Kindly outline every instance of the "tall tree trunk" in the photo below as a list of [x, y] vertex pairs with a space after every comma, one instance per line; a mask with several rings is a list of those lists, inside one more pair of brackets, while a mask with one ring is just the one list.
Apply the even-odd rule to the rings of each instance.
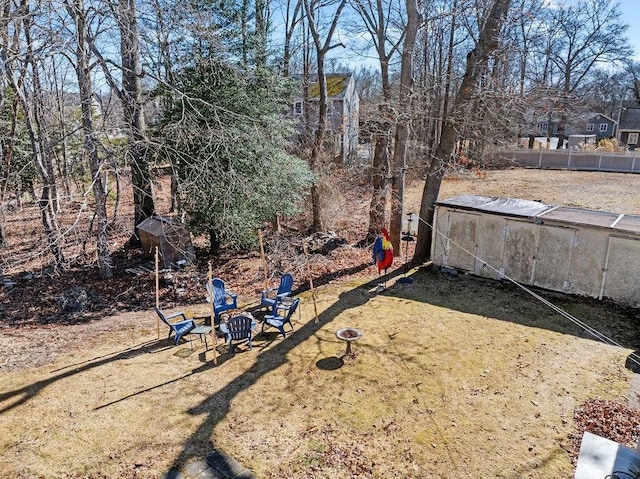
[[[453, 66], [454, 60], [454, 47], [456, 23], [457, 7], [457, 0], [454, 0], [452, 8], [451, 22], [449, 34], [447, 56], [447, 63], [445, 83], [445, 89], [443, 95], [443, 99], [441, 119], [441, 125], [446, 125], [449, 108]], [[441, 131], [438, 131], [437, 137], [439, 141]]]
[[463, 113], [464, 107], [472, 98], [478, 79], [485, 71], [489, 58], [498, 48], [500, 30], [505, 20], [512, 0], [495, 0], [478, 38], [478, 42], [473, 50], [468, 54], [465, 72], [459, 89], [454, 100], [452, 112], [443, 126], [441, 137], [427, 170], [427, 176], [421, 200], [420, 219], [416, 247], [412, 261], [417, 264], [423, 263], [429, 258], [432, 240], [432, 227], [434, 219], [435, 207], [446, 166], [451, 160], [458, 132], [464, 125], [465, 119]]
[[241, 47], [242, 67], [246, 70], [249, 64], [249, 53], [251, 40], [250, 38], [248, 21], [249, 11], [249, 0], [242, 0], [240, 11], [240, 23]]
[[311, 187], [312, 217], [313, 231], [324, 231], [324, 225], [322, 215], [322, 200], [320, 192], [318, 180], [322, 178], [323, 173], [322, 168], [322, 158], [327, 116], [327, 97], [326, 78], [324, 72], [324, 57], [323, 55], [317, 59], [318, 74], [317, 72], [320, 94], [320, 98], [318, 107], [318, 121], [311, 152], [310, 165], [312, 171], [316, 179]]
[[122, 77], [122, 86], [121, 99], [123, 104], [124, 116], [128, 131], [128, 155], [131, 171], [134, 205], [134, 233], [130, 240], [130, 244], [139, 244], [139, 238], [137, 232], [137, 226], [144, 220], [152, 216], [155, 208], [152, 187], [149, 163], [146, 155], [147, 151], [146, 127], [143, 108], [138, 27], [136, 9], [136, 0], [120, 0], [116, 15], [120, 32], [121, 45]]
[[291, 4], [292, 0], [287, 0], [285, 19], [283, 54], [281, 72], [284, 77], [288, 77], [290, 72], [291, 50], [291, 43], [296, 26], [300, 23], [301, 16], [300, 16], [302, 5], [302, 0], [293, 0], [295, 4], [293, 12], [291, 12]]
[[70, 179], [68, 173], [68, 160], [67, 156], [69, 148], [67, 142], [67, 134], [65, 122], [64, 101], [64, 97], [63, 88], [58, 84], [59, 78], [55, 59], [52, 63], [53, 73], [54, 78], [53, 79], [55, 91], [57, 120], [59, 124], [61, 141], [61, 148], [59, 148], [61, 155], [61, 159], [58, 160], [58, 172], [61, 179], [64, 192], [67, 198], [71, 197]]
[[[6, 219], [5, 202], [9, 181], [9, 176], [15, 145], [18, 114], [17, 116], [18, 103], [16, 94], [11, 100], [11, 121], [8, 134], [6, 139], [0, 139], [0, 157], [2, 161], [0, 181], [0, 247], [6, 245]], [[3, 95], [0, 99], [0, 109], [8, 99]]]
[[76, 23], [76, 69], [81, 105], [81, 121], [84, 138], [84, 148], [89, 160], [90, 169], [92, 177], [92, 187], [95, 204], [95, 215], [97, 226], [97, 259], [100, 278], [105, 279], [112, 277], [113, 273], [112, 261], [108, 250], [108, 221], [106, 205], [106, 192], [101, 173], [101, 162], [98, 150], [99, 144], [94, 127], [92, 111], [93, 103], [93, 94], [89, 61], [89, 49], [86, 39], [88, 27], [84, 7], [81, 0], [74, 0], [73, 4], [67, 4], [67, 10]]
[[380, 232], [382, 228], [386, 226], [386, 209], [388, 198], [389, 156], [391, 144], [390, 138], [392, 127], [392, 123], [389, 117], [391, 113], [387, 107], [380, 105], [379, 111], [381, 115], [380, 121], [376, 127], [375, 136], [374, 154], [372, 166], [372, 197], [369, 210], [369, 224], [365, 243], [370, 243]]
[[390, 230], [389, 234], [395, 255], [400, 255], [400, 241], [404, 200], [404, 192], [406, 172], [406, 158], [408, 143], [410, 121], [409, 117], [413, 82], [413, 53], [418, 29], [421, 22], [421, 16], [419, 12], [416, 0], [406, 0], [407, 24], [405, 28], [405, 36], [401, 64], [399, 106], [402, 110], [395, 129], [395, 144], [392, 162]]
[[265, 0], [255, 0], [255, 37], [256, 59], [256, 66], [259, 70], [267, 68], [267, 41], [269, 25], [269, 2]]
[[386, 224], [386, 213], [389, 191], [391, 136], [395, 119], [391, 104], [392, 98], [389, 74], [389, 64], [392, 57], [397, 53], [399, 46], [403, 40], [405, 31], [397, 38], [390, 38], [388, 34], [389, 26], [396, 22], [400, 23], [401, 19], [397, 18], [388, 18], [392, 9], [391, 1], [385, 2], [381, 0], [355, 0], [351, 3], [357, 11], [376, 48], [380, 69], [380, 75], [382, 91], [382, 98], [378, 108], [379, 117], [373, 133], [374, 139], [374, 154], [372, 164], [372, 197], [369, 210], [369, 224], [367, 234], [363, 241], [364, 245], [372, 242]]
[[[8, 184], [9, 173], [13, 156], [13, 146], [15, 139], [15, 131], [14, 127], [17, 116], [15, 107], [18, 105], [12, 100], [13, 112], [10, 129], [14, 131], [8, 135], [8, 139], [0, 138], [0, 157], [1, 161], [0, 172], [0, 247], [6, 245], [6, 222], [5, 201]], [[0, 109], [2, 109], [7, 100], [1, 91], [0, 94]]]
[[0, 70], [0, 111], [4, 111], [5, 104], [11, 104], [11, 120], [8, 135], [0, 138], [0, 158], [1, 162], [0, 171], [0, 247], [6, 245], [6, 220], [5, 201], [8, 184], [9, 174], [13, 157], [17, 119], [17, 96], [13, 95], [13, 98], [8, 98], [4, 86], [9, 82], [5, 80], [5, 75], [10, 75], [11, 73], [7, 57], [7, 52], [11, 49], [9, 37], [9, 15], [11, 11], [11, 3], [7, 0], [2, 1], [2, 7], [0, 15], [0, 65], [5, 65], [4, 69]]
[[[12, 89], [16, 94], [25, 113], [25, 121], [34, 157], [34, 162], [43, 182], [39, 204], [42, 224], [48, 243], [48, 247], [54, 258], [54, 267], [62, 267], [64, 263], [63, 247], [64, 241], [57, 220], [57, 191], [51, 153], [51, 146], [47, 132], [43, 125], [44, 121], [43, 92], [40, 80], [39, 66], [33, 50], [34, 46], [31, 35], [31, 25], [32, 19], [29, 13], [29, 7], [28, 0], [22, 0], [19, 7], [23, 13], [21, 25], [24, 32], [24, 37], [26, 44], [25, 60], [20, 68], [20, 78], [16, 81], [12, 75], [10, 79]], [[28, 74], [29, 67], [31, 71], [31, 79], [33, 91], [33, 97], [27, 97], [23, 83]]]

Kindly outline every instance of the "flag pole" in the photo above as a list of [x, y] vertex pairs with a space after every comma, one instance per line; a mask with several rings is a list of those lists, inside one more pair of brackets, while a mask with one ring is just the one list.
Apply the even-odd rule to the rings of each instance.
[[217, 367], [217, 335], [215, 331], [215, 327], [214, 300], [214, 294], [212, 282], [212, 263], [210, 260], [208, 263], [208, 284], [210, 287], [210, 292], [209, 296], [210, 306], [211, 328], [211, 333], [213, 336], [214, 341], [213, 354], [213, 362]]
[[262, 232], [261, 230], [258, 230], [258, 233], [260, 246], [262, 265], [264, 273], [264, 289], [267, 290], [268, 288], [268, 275], [267, 266], [264, 248]]
[[[156, 245], [155, 250], [155, 302], [156, 308], [160, 309], [159, 296], [159, 257], [158, 248]], [[158, 315], [156, 314], [157, 337], [158, 341], [160, 337], [159, 335], [160, 323], [159, 325], [160, 320]]]
[[311, 272], [308, 253], [306, 243], [305, 241], [302, 242], [303, 250], [305, 255], [307, 274], [311, 291], [314, 309], [315, 318], [314, 323], [317, 324], [319, 320], [318, 315], [316, 299]]

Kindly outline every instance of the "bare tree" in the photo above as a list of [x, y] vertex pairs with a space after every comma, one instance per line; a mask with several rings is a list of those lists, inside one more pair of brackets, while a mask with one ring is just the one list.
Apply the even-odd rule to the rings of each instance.
[[399, 108], [403, 109], [397, 121], [395, 131], [395, 144], [391, 168], [392, 172], [391, 199], [390, 238], [395, 254], [400, 254], [400, 241], [404, 200], [404, 193], [406, 170], [406, 158], [409, 135], [410, 121], [408, 114], [411, 110], [413, 79], [413, 56], [417, 33], [422, 19], [418, 9], [417, 0], [406, 0], [406, 11], [407, 17], [401, 63], [399, 100]]
[[[321, 197], [317, 181], [321, 176], [323, 147], [326, 130], [327, 118], [327, 100], [328, 96], [325, 73], [325, 58], [327, 53], [334, 48], [345, 45], [331, 43], [341, 14], [346, 4], [346, 0], [302, 0], [308, 20], [308, 25], [315, 48], [318, 83], [319, 87], [318, 121], [311, 153], [310, 164], [312, 171], [316, 176], [316, 180], [311, 188], [311, 196], [313, 220], [313, 230], [320, 231], [324, 230], [321, 208]], [[335, 8], [328, 28], [323, 39], [321, 36], [320, 11], [330, 8]]]
[[284, 77], [288, 77], [290, 73], [290, 65], [292, 53], [292, 42], [294, 33], [302, 18], [302, 0], [286, 0], [285, 4], [282, 8], [282, 15], [284, 19], [284, 31], [283, 50], [281, 64], [281, 72]]
[[533, 53], [535, 45], [540, 42], [541, 33], [541, 26], [538, 18], [543, 16], [542, 4], [542, 0], [518, 0], [516, 17], [513, 28], [517, 30], [514, 34], [516, 47], [513, 50], [517, 57], [515, 60], [517, 62], [519, 74], [519, 92], [520, 96], [524, 96], [526, 90], [529, 73], [528, 71]]
[[[149, 161], [147, 157], [148, 149], [141, 78], [143, 74], [140, 62], [140, 43], [138, 28], [136, 0], [120, 0], [116, 2], [111, 2], [107, 5], [116, 21], [120, 40], [120, 64], [118, 68], [122, 73], [120, 85], [109, 67], [113, 62], [105, 58], [98, 47], [95, 36], [91, 36], [89, 43], [92, 52], [97, 58], [103, 73], [112, 90], [120, 100], [123, 108], [128, 143], [126, 156], [130, 167], [133, 196], [134, 219], [133, 232], [129, 242], [134, 245], [140, 244], [136, 228], [143, 220], [152, 216], [155, 211]], [[164, 45], [160, 47], [162, 60], [169, 61], [170, 57]]]
[[[627, 60], [631, 56], [632, 52], [625, 34], [628, 26], [622, 22], [618, 4], [610, 0], [583, 0], [574, 5], [562, 4], [551, 10], [550, 20], [559, 33], [556, 49], [551, 52], [551, 60], [556, 68], [555, 73], [550, 80], [567, 95], [575, 93], [593, 69], [600, 63], [613, 63]], [[558, 132], [558, 148], [562, 148], [567, 120], [567, 111], [561, 111]]]
[[[29, 138], [35, 165], [42, 179], [42, 189], [39, 201], [39, 205], [43, 227], [47, 238], [49, 251], [53, 254], [55, 268], [63, 266], [65, 261], [63, 252], [64, 238], [60, 230], [57, 217], [59, 206], [55, 175], [53, 164], [51, 143], [45, 120], [44, 93], [40, 77], [41, 67], [39, 58], [35, 49], [36, 44], [32, 37], [32, 25], [34, 18], [28, 0], [21, 0], [15, 13], [13, 27], [16, 38], [21, 36], [24, 41], [25, 49], [22, 53], [15, 51], [8, 67], [8, 73], [10, 85], [17, 98], [25, 114], [25, 123]], [[27, 89], [26, 80], [28, 76], [30, 81], [30, 90]]]
[[120, 33], [120, 52], [122, 64], [122, 89], [118, 91], [123, 105], [125, 123], [128, 130], [128, 155], [131, 173], [134, 203], [134, 234], [131, 240], [133, 244], [138, 244], [137, 226], [145, 219], [151, 216], [155, 209], [151, 183], [149, 162], [146, 155], [147, 151], [146, 125], [144, 115], [142, 93], [138, 27], [136, 9], [136, 0], [120, 0], [116, 5], [114, 12]]
[[[392, 105], [392, 95], [390, 73], [390, 62], [397, 53], [407, 30], [400, 27], [401, 2], [377, 0], [353, 0], [352, 5], [359, 15], [370, 37], [377, 54], [380, 67], [380, 79], [382, 97], [378, 107], [378, 118], [374, 122], [372, 134], [375, 142], [372, 166], [372, 197], [369, 210], [369, 224], [364, 243], [371, 242], [386, 224], [386, 209], [389, 190], [391, 134], [394, 123], [394, 115]], [[396, 31], [395, 35], [390, 33]]]
[[451, 91], [455, 90], [458, 81], [459, 51], [463, 43], [468, 40], [468, 34], [459, 27], [460, 23], [458, 16], [462, 15], [458, 6], [459, 0], [436, 0], [420, 5], [425, 25], [419, 30], [414, 59], [414, 74], [416, 78], [413, 89], [413, 99], [412, 126], [416, 147], [412, 151], [414, 166], [418, 162], [426, 164], [430, 154], [439, 140], [441, 129], [449, 111]]
[[113, 277], [112, 264], [108, 246], [108, 221], [106, 205], [106, 192], [101, 173], [102, 163], [99, 153], [99, 143], [94, 126], [92, 109], [93, 105], [93, 93], [90, 64], [90, 49], [87, 41], [90, 22], [82, 0], [73, 0], [73, 2], [65, 2], [65, 6], [76, 27], [75, 50], [75, 65], [80, 97], [82, 117], [81, 121], [84, 140], [84, 150], [88, 157], [92, 179], [92, 188], [95, 204], [95, 214], [97, 229], [97, 256], [100, 278], [105, 279]]
[[255, 63], [258, 70], [267, 68], [267, 41], [271, 20], [271, 9], [270, 2], [263, 0], [255, 0], [255, 30], [254, 34], [255, 40]]
[[15, 94], [12, 99], [7, 97], [8, 78], [11, 74], [8, 61], [8, 52], [14, 48], [10, 39], [9, 28], [11, 9], [11, 2], [7, 0], [1, 0], [0, 5], [0, 107], [0, 114], [5, 111], [12, 111], [10, 123], [6, 129], [6, 134], [2, 134], [5, 129], [0, 125], [0, 203], [0, 247], [6, 245], [6, 232], [5, 199], [7, 191], [9, 175], [15, 143], [15, 135], [18, 115], [17, 114], [18, 103]]
[[494, 0], [490, 10], [481, 28], [476, 45], [467, 55], [466, 67], [462, 82], [456, 94], [452, 108], [452, 113], [443, 127], [441, 137], [427, 170], [427, 175], [421, 201], [420, 216], [422, 220], [419, 225], [417, 241], [413, 259], [414, 263], [422, 263], [428, 259], [431, 247], [431, 228], [433, 224], [435, 203], [438, 196], [446, 165], [451, 161], [456, 140], [465, 123], [465, 107], [475, 94], [479, 78], [486, 74], [490, 58], [497, 62], [496, 55], [498, 50], [500, 29], [505, 21], [511, 4], [511, 0]]

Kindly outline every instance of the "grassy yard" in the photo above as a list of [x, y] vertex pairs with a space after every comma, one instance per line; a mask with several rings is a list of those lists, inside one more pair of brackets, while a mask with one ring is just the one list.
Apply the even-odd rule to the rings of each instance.
[[[603, 304], [552, 296], [554, 303], [622, 344], [623, 348], [610, 347], [587, 336], [572, 323], [518, 289], [500, 283], [430, 272], [425, 269], [411, 272], [414, 283], [400, 284], [390, 277], [387, 291], [375, 293], [375, 280], [330, 284], [317, 290], [318, 324], [309, 292], [303, 294], [302, 314], [295, 316], [295, 331], [284, 339], [271, 328], [255, 337], [253, 351], [242, 345], [233, 357], [220, 342], [218, 366], [213, 367], [212, 356], [199, 341], [171, 346], [162, 327], [159, 341], [153, 311], [130, 313], [60, 329], [4, 331], [3, 351], [10, 351], [12, 341], [31, 339], [36, 349], [49, 341], [64, 345], [49, 362], [36, 368], [3, 368], [0, 372], [0, 477], [21, 478], [154, 478], [218, 449], [232, 456], [259, 478], [445, 478], [458, 477], [533, 478], [572, 477], [574, 466], [570, 460], [568, 436], [575, 433], [573, 410], [590, 397], [628, 400], [632, 373], [624, 367], [626, 359], [640, 344], [637, 327], [623, 312]], [[346, 346], [334, 334], [345, 325], [361, 329], [363, 337], [353, 345], [354, 355], [342, 358]], [[206, 303], [189, 309], [193, 315], [206, 311]]]

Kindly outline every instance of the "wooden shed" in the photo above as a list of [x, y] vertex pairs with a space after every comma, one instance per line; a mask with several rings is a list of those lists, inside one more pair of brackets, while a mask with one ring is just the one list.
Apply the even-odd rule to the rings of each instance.
[[144, 220], [137, 226], [138, 232], [145, 256], [154, 257], [155, 251], [155, 247], [158, 247], [161, 265], [165, 268], [191, 264], [195, 259], [195, 252], [191, 240], [189, 232], [177, 221], [171, 218], [155, 215]]
[[568, 207], [547, 205], [540, 202], [520, 199], [463, 195], [436, 203], [431, 256], [435, 264], [469, 272], [479, 276], [497, 279], [508, 278], [523, 284], [556, 291], [601, 299], [607, 298], [621, 304], [640, 307], [640, 216], [620, 214]]

